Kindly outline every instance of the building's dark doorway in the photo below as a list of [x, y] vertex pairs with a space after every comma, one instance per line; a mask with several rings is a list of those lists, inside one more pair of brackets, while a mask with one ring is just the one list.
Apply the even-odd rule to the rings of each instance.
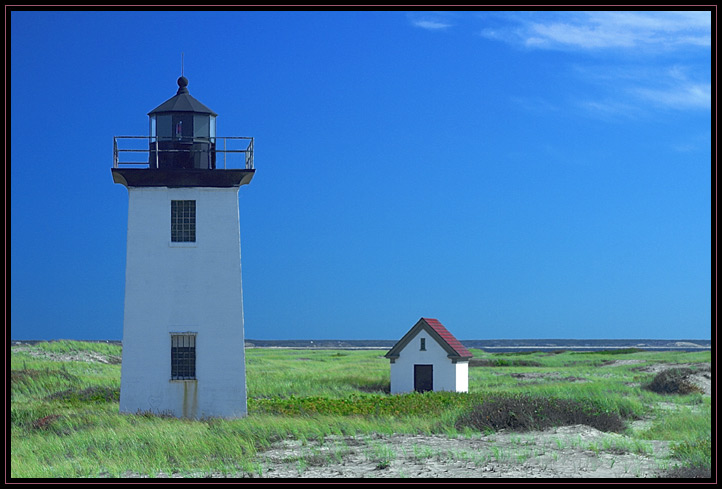
[[433, 365], [414, 365], [414, 390], [418, 392], [424, 392], [433, 390]]

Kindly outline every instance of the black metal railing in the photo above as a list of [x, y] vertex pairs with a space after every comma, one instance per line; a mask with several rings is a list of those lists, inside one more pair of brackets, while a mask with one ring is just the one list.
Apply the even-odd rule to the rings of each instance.
[[[121, 166], [132, 166], [150, 168], [161, 168], [163, 161], [178, 156], [190, 161], [197, 160], [202, 156], [212, 162], [212, 166], [203, 166], [203, 168], [220, 168], [219, 156], [223, 155], [222, 162], [222, 169], [232, 169], [242, 167], [246, 169], [254, 169], [253, 153], [254, 137], [220, 137], [188, 140], [186, 144], [163, 144], [167, 143], [182, 143], [186, 141], [170, 140], [148, 136], [113, 136], [113, 169]], [[145, 161], [124, 161], [123, 155], [137, 155], [146, 154]], [[140, 148], [142, 140], [146, 142], [145, 146]]]

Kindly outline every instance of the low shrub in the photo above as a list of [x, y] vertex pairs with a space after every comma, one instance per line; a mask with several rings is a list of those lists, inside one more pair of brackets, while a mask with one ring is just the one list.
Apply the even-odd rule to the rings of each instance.
[[689, 381], [690, 375], [694, 373], [694, 370], [687, 368], [672, 368], [659, 372], [650, 383], [643, 388], [654, 392], [664, 394], [687, 394], [705, 392]]
[[542, 397], [534, 397], [523, 395], [510, 395], [485, 399], [481, 404], [477, 405], [469, 412], [459, 417], [456, 424], [457, 429], [470, 428], [482, 431], [508, 429], [514, 431], [542, 430], [550, 427], [582, 424], [590, 426], [602, 431], [621, 432], [625, 427], [624, 422], [618, 413], [600, 409], [591, 403], [566, 399]]
[[342, 398], [332, 398], [319, 396], [259, 399], [248, 399], [248, 405], [249, 413], [257, 413], [283, 415], [317, 415], [364, 416], [418, 416], [438, 414], [451, 409], [460, 408], [469, 409], [474, 402], [479, 403], [482, 397], [477, 394], [442, 392], [415, 393], [389, 396], [385, 395], [354, 395]]

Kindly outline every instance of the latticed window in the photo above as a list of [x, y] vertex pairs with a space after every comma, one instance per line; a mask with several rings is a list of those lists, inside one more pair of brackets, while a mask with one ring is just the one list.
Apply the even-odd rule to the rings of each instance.
[[196, 242], [196, 200], [171, 200], [171, 242]]
[[173, 334], [171, 337], [171, 379], [176, 380], [195, 379], [196, 371], [195, 367], [196, 365], [196, 334]]

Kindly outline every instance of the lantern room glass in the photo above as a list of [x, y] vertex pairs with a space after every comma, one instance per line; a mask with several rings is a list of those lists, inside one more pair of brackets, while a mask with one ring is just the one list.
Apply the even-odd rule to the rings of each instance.
[[176, 113], [154, 114], [150, 115], [150, 135], [151, 151], [149, 164], [151, 168], [196, 169], [215, 169], [216, 116], [207, 113], [175, 112]]

